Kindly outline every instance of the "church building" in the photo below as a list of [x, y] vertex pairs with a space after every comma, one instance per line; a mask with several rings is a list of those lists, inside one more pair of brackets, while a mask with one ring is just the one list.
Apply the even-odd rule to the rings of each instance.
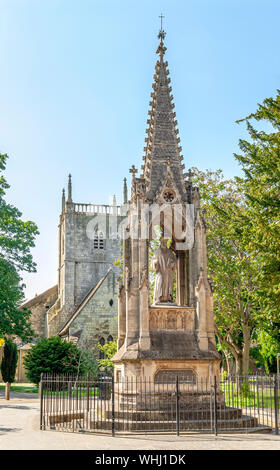
[[120, 227], [126, 213], [127, 191], [126, 179], [124, 179], [124, 205], [117, 205], [115, 196], [112, 205], [99, 205], [74, 202], [72, 196], [72, 180], [69, 174], [68, 183], [67, 200], [63, 188], [61, 213], [59, 217], [58, 234], [58, 284], [23, 304], [22, 307], [30, 309], [32, 313], [31, 320], [32, 327], [39, 337], [48, 337], [56, 335], [78, 343], [81, 348], [90, 349], [98, 356], [97, 343], [103, 344], [117, 337], [117, 304], [118, 277], [121, 273], [116, 261], [121, 259], [121, 246]]

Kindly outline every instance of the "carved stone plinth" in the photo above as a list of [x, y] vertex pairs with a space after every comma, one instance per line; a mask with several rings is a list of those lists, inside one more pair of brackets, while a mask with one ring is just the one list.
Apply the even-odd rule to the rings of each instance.
[[162, 305], [159, 305], [150, 307], [149, 312], [149, 329], [158, 331], [161, 330], [170, 330], [193, 331], [195, 328], [195, 310], [194, 308], [174, 306]]

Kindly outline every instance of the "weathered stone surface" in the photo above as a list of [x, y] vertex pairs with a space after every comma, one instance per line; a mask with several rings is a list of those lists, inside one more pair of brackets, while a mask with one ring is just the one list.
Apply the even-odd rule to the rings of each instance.
[[153, 306], [149, 308], [149, 330], [186, 330], [192, 332], [195, 327], [195, 309], [187, 307], [183, 307], [175, 306], [169, 307], [165, 305], [155, 307]]

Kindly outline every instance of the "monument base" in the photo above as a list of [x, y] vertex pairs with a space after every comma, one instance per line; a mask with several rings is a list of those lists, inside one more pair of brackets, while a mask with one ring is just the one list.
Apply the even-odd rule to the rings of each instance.
[[114, 373], [116, 382], [120, 382], [125, 379], [130, 380], [144, 380], [152, 384], [169, 383], [175, 383], [178, 376], [178, 381], [190, 384], [199, 384], [200, 381], [210, 381], [215, 375], [218, 383], [220, 372], [219, 367], [220, 363], [220, 359], [212, 359], [199, 360], [147, 360], [129, 361], [115, 362]]

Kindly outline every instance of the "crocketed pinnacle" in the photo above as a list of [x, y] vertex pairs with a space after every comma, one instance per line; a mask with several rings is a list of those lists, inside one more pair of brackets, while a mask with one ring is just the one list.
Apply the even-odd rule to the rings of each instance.
[[68, 196], [67, 201], [68, 203], [72, 203], [73, 202], [72, 199], [72, 179], [71, 179], [72, 177], [70, 173], [68, 176]]
[[171, 92], [168, 64], [164, 59], [166, 48], [164, 44], [165, 32], [161, 29], [158, 36], [160, 41], [157, 51], [159, 57], [156, 63], [153, 86], [153, 91], [151, 94], [152, 99], [150, 106], [147, 132], [146, 145], [144, 149], [145, 154], [143, 158], [144, 162], [143, 168], [143, 178], [145, 179], [149, 194], [149, 199], [153, 199], [160, 188], [165, 178], [168, 171], [172, 174], [178, 189], [181, 194], [185, 194], [183, 170], [185, 166], [181, 163], [183, 158], [180, 154], [182, 149], [179, 144], [180, 140], [178, 136], [177, 122], [175, 118], [173, 99]]

